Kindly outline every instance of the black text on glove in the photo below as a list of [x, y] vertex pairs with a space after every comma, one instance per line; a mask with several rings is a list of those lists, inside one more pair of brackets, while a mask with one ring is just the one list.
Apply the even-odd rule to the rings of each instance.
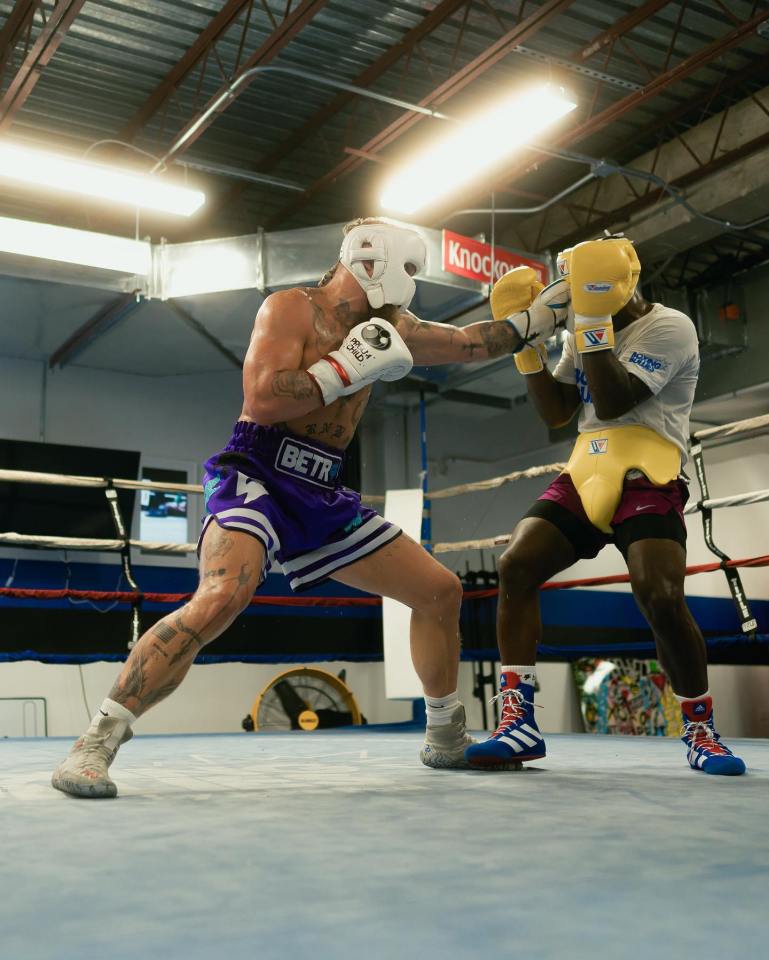
[[409, 349], [394, 326], [383, 318], [373, 317], [368, 321], [357, 325], [348, 334], [338, 349], [327, 354], [308, 368], [307, 372], [317, 383], [324, 401], [324, 405], [328, 405], [341, 396], [349, 395], [379, 380], [390, 382], [406, 376], [412, 368], [413, 362]]

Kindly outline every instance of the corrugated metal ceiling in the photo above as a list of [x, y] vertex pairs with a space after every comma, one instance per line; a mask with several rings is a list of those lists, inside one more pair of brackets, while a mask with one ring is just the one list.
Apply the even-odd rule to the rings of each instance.
[[[8, 131], [12, 137], [61, 145], [79, 153], [98, 140], [118, 137], [225, 4], [163, 0], [124, 3], [87, 0]], [[593, 56], [575, 63], [579, 50], [630, 14], [649, 5], [649, 1], [573, 0], [523, 43], [523, 51], [509, 53], [440, 106], [447, 113], [460, 113], [512, 84], [545, 77], [568, 85], [581, 103], [573, 124], [620, 101], [667, 70], [721, 38], [762, 9], [769, 15], [768, 0], [671, 0]], [[271, 62], [352, 83], [443, 4], [370, 0], [330, 0], [290, 39]], [[336, 97], [336, 91], [314, 82], [266, 72], [235, 100], [189, 150], [189, 156], [252, 171]], [[484, 52], [517, 23], [553, 2], [455, 2], [456, 10], [369, 83], [371, 90], [417, 103]], [[768, 41], [753, 31], [735, 46], [578, 143], [579, 150], [627, 161], [672, 132], [659, 130], [660, 120], [688, 103], [697, 104], [726, 77], [743, 75], [728, 93], [739, 98], [769, 83]], [[290, 193], [252, 183], [233, 197], [231, 180], [202, 176], [210, 196], [208, 220], [194, 224], [177, 238], [251, 231], [271, 220], [287, 227], [337, 221], [370, 209], [372, 189], [381, 173], [380, 164], [362, 162], [355, 170], [298, 205]], [[274, 32], [285, 14], [285, 0], [248, 3], [217, 42], [136, 135], [136, 145], [156, 155], [163, 154], [185, 124]], [[307, 186], [337, 166], [347, 148], [359, 149], [404, 112], [400, 109], [354, 97], [269, 167], [270, 174]], [[518, 179], [515, 186], [547, 194], [573, 178], [574, 170], [555, 161]], [[438, 121], [424, 119], [381, 153], [385, 161], [430, 135]], [[4, 212], [41, 216], [41, 207], [27, 195], [9, 192], [2, 205]], [[677, 121], [684, 128], [723, 108], [724, 96], [717, 94]], [[47, 215], [74, 223], [83, 210], [46, 204]], [[147, 229], [176, 239], [173, 226], [149, 221]], [[12, 10], [10, 0], [0, 0], [0, 25]], [[17, 50], [16, 60], [5, 69], [5, 87], [24, 52]], [[43, 27], [38, 13], [34, 21], [32, 39]], [[501, 205], [513, 198], [497, 195]], [[125, 219], [117, 229], [131, 230]]]

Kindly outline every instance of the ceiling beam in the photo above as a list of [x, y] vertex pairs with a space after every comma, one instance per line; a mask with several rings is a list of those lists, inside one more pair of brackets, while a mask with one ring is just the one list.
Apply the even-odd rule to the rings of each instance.
[[719, 38], [688, 57], [672, 68], [657, 76], [640, 90], [630, 94], [563, 136], [556, 141], [556, 146], [565, 146], [584, 139], [604, 128], [644, 102], [656, 96], [668, 87], [709, 63], [754, 33], [759, 25], [769, 19], [769, 11], [763, 9], [761, 13], [755, 15], [736, 27], [723, 37]]
[[[637, 199], [602, 216], [576, 231], [558, 239], [557, 245], [564, 248], [613, 226], [626, 223], [632, 217], [657, 204], [668, 197], [667, 192], [660, 188], [654, 188]], [[757, 152], [769, 146], [769, 131], [760, 135], [692, 170], [670, 182], [671, 186], [679, 190], [683, 190]]]
[[[547, 22], [570, 6], [573, 0], [548, 0], [540, 7], [506, 33], [474, 59], [419, 101], [418, 106], [434, 108], [451, 98], [513, 51], [515, 47], [529, 39], [541, 30]], [[334, 168], [309, 185], [302, 197], [282, 208], [268, 220], [267, 228], [284, 222], [286, 218], [303, 207], [315, 196], [367, 161], [359, 156], [347, 155]], [[407, 112], [359, 148], [365, 153], [375, 153], [394, 142], [422, 119], [422, 114]]]
[[[401, 58], [410, 54], [413, 47], [449, 18], [459, 7], [467, 5], [468, 0], [442, 0], [423, 20], [404, 35], [402, 39], [392, 46], [380, 57], [351, 81], [354, 86], [367, 87], [375, 81], [388, 69]], [[300, 127], [254, 164], [253, 169], [262, 173], [271, 171], [287, 156], [303, 144], [319, 129], [356, 98], [356, 94], [344, 91], [335, 95], [327, 105], [318, 111]], [[231, 188], [221, 202], [220, 208], [227, 207], [240, 197], [248, 185], [244, 183]]]
[[[583, 140], [605, 128], [644, 102], [656, 96], [670, 86], [711, 62], [755, 32], [759, 25], [769, 20], [769, 12], [764, 8], [761, 13], [755, 14], [720, 38], [708, 44], [670, 69], [657, 76], [640, 90], [630, 94], [555, 139], [551, 146], [556, 149], [568, 147]], [[495, 182], [483, 184], [483, 193], [506, 191], [534, 166], [527, 151], [527, 156], [510, 167], [503, 177], [496, 178]], [[477, 188], [458, 197], [452, 197], [452, 207], [468, 205], [479, 192]], [[539, 156], [536, 165], [540, 169], [548, 162], [546, 156]], [[432, 219], [439, 219], [448, 208], [444, 205], [444, 209], [435, 211]]]
[[71, 362], [98, 339], [140, 307], [144, 301], [139, 296], [139, 291], [135, 290], [111, 301], [83, 324], [50, 355], [48, 365], [51, 370], [57, 366], [62, 367]]
[[738, 274], [769, 261], [769, 246], [742, 257], [735, 256], [719, 258], [718, 262], [711, 265], [701, 273], [685, 281], [685, 286], [691, 289], [709, 288], [729, 281]]
[[[769, 66], [765, 62], [762, 69], [752, 60], [742, 69], [730, 74], [725, 74], [712, 86], [700, 96], [693, 98], [688, 98], [663, 116], [656, 118], [633, 133], [633, 143], [640, 144], [648, 138], [664, 132], [674, 124], [697, 111], [707, 110], [716, 98], [724, 96], [748, 81], [754, 81], [759, 89], [765, 86], [769, 75]], [[704, 119], [700, 116], [696, 122], [700, 123]]]
[[232, 365], [238, 369], [242, 369], [243, 365], [242, 361], [231, 351], [199, 321], [180, 305], [171, 299], [164, 304], [173, 311], [180, 320], [201, 337]]
[[48, 19], [6, 90], [0, 102], [0, 133], [5, 132], [34, 89], [44, 69], [51, 60], [86, 0], [61, 0], [50, 13]]
[[[249, 78], [240, 84], [234, 92], [227, 96], [228, 92], [235, 81], [246, 72], [257, 66], [265, 65], [272, 61], [294, 38], [327, 4], [330, 0], [303, 0], [293, 12], [289, 13], [265, 41], [243, 64], [231, 81], [222, 85], [203, 108], [191, 118], [177, 135], [173, 147], [164, 155], [164, 161], [169, 164], [188, 149], [213, 123], [255, 80], [256, 76]], [[217, 109], [209, 111], [221, 98], [226, 98]]]
[[387, 384], [388, 389], [384, 393], [384, 397], [394, 397], [406, 394], [424, 394], [429, 398], [428, 403], [442, 400], [464, 404], [475, 405], [496, 409], [510, 410], [519, 405], [520, 401], [516, 402], [518, 398], [514, 398], [455, 389], [447, 389], [442, 386], [431, 381], [420, 380], [413, 377], [409, 377], [398, 382], [397, 386]]
[[132, 142], [142, 129], [201, 60], [227, 31], [243, 10], [251, 4], [253, 0], [228, 0], [224, 7], [213, 18], [178, 62], [167, 74], [134, 115], [123, 127], [117, 135], [118, 139]]
[[24, 32], [30, 28], [39, 0], [17, 0], [0, 31], [0, 74], [1, 74]]
[[596, 37], [571, 58], [578, 63], [583, 63], [608, 45], [612, 43], [669, 4], [671, 0], [647, 0], [642, 5], [619, 19], [610, 27]]

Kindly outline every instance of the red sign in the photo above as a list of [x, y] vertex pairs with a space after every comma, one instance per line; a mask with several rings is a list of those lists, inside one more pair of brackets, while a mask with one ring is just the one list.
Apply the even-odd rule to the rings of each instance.
[[537, 273], [539, 280], [546, 285], [549, 281], [549, 269], [544, 262], [526, 258], [499, 246], [494, 246], [493, 279], [492, 275], [492, 250], [491, 245], [444, 229], [442, 233], [442, 267], [444, 271], [484, 283], [496, 282], [504, 273], [517, 266], [524, 265], [532, 267]]

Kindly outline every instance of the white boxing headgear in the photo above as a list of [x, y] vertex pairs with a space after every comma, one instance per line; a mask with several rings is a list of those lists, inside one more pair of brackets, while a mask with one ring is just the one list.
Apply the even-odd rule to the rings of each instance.
[[[406, 270], [406, 264], [414, 265], [416, 273], [424, 268], [426, 261], [426, 246], [421, 236], [415, 230], [388, 223], [373, 223], [355, 226], [345, 235], [340, 252], [340, 261], [355, 278], [366, 294], [371, 307], [378, 309], [386, 303], [405, 308], [409, 305], [416, 291], [415, 281]], [[373, 262], [372, 276], [368, 275], [363, 261]]]

